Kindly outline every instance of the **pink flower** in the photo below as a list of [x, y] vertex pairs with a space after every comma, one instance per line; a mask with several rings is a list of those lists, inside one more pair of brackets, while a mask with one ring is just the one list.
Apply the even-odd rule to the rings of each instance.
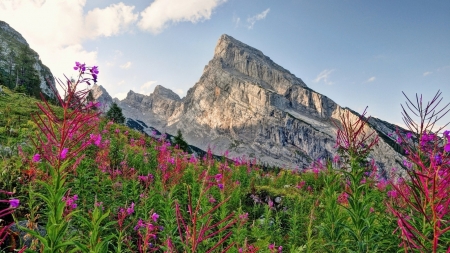
[[93, 141], [96, 146], [99, 147], [100, 147], [101, 142], [102, 138], [101, 134], [96, 134], [98, 135], [92, 134], [90, 136], [91, 141]]
[[80, 71], [84, 72], [86, 68], [85, 65], [86, 64], [82, 64], [79, 62], [75, 62], [76, 66], [75, 65], [74, 70], [76, 70], [80, 69]]
[[33, 162], [39, 162], [41, 158], [41, 155], [37, 153], [37, 154], [34, 155], [32, 159]]
[[134, 228], [135, 232], [136, 231], [140, 228], [143, 227], [145, 227], [145, 224], [142, 219], [139, 219], [137, 224]]
[[444, 148], [445, 152], [450, 152], [450, 143], [446, 144]]
[[158, 222], [157, 221], [159, 217], [160, 216], [156, 213], [153, 213], [151, 217], [154, 222]]
[[61, 152], [60, 155], [60, 159], [64, 160], [67, 156], [68, 150], [68, 148], [64, 148]]
[[275, 244], [269, 244], [268, 248], [271, 250], [275, 250]]
[[129, 216], [130, 215], [134, 213], [134, 207], [135, 205], [133, 201], [128, 209], [127, 207], [127, 210], [126, 210]]
[[392, 190], [387, 192], [388, 197], [395, 198], [399, 197], [398, 196], [398, 194], [396, 190]]
[[248, 213], [243, 214], [239, 215], [239, 218], [244, 221], [248, 219]]
[[11, 209], [12, 208], [16, 208], [18, 207], [20, 203], [19, 199], [10, 199], [9, 201]]

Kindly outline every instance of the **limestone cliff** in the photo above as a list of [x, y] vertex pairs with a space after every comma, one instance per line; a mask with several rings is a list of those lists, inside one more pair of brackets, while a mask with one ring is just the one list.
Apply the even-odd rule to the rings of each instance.
[[[206, 66], [200, 79], [187, 93], [186, 97], [181, 99], [173, 92], [160, 86], [149, 96], [129, 92], [127, 98], [119, 102], [126, 117], [139, 120], [164, 132], [175, 134], [179, 128], [188, 143], [204, 149], [211, 147], [215, 154], [221, 155], [229, 150], [229, 157], [244, 156], [257, 159], [262, 163], [292, 168], [303, 168], [314, 160], [324, 158], [332, 158], [336, 153], [335, 145], [336, 129], [332, 121], [339, 120], [339, 116], [346, 111], [329, 98], [312, 90], [299, 78], [275, 63], [261, 52], [227, 35], [222, 35], [216, 46], [213, 59]], [[379, 145], [373, 153], [373, 157], [382, 168], [398, 167], [402, 158], [396, 150], [388, 133], [395, 130], [387, 123], [377, 119], [372, 119], [366, 131], [375, 131], [381, 136]], [[352, 117], [356, 119], [360, 115], [350, 110]]]
[[54, 78], [49, 68], [42, 63], [38, 54], [30, 48], [27, 42], [20, 33], [15, 30], [6, 23], [0, 20], [0, 84], [4, 85], [12, 89], [20, 88], [19, 90], [28, 94], [38, 97], [41, 92], [51, 98], [55, 98], [54, 92], [55, 84]]

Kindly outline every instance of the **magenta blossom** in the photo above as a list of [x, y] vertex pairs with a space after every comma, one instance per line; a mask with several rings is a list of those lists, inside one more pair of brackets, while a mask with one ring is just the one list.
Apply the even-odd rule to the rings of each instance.
[[134, 213], [134, 207], [135, 205], [133, 201], [128, 209], [127, 207], [127, 210], [126, 210], [129, 216], [130, 215]]
[[64, 160], [67, 156], [68, 150], [68, 148], [64, 148], [61, 152], [60, 155], [60, 159]]
[[33, 162], [39, 162], [41, 158], [41, 155], [37, 153], [37, 154], [34, 155], [32, 159]]
[[157, 221], [159, 217], [160, 216], [156, 213], [153, 213], [151, 216], [151, 217], [154, 222], [158, 222]]
[[10, 199], [9, 201], [11, 209], [12, 208], [16, 208], [18, 207], [20, 203], [19, 199]]
[[76, 66], [75, 65], [74, 70], [78, 70], [80, 69], [83, 73], [86, 69], [85, 64], [81, 64], [80, 62], [75, 62]]

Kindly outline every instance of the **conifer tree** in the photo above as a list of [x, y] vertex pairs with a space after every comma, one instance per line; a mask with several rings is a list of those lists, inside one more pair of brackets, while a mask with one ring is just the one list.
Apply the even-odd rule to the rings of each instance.
[[110, 108], [106, 114], [106, 117], [110, 120], [116, 123], [122, 124], [125, 122], [125, 118], [122, 113], [122, 109], [115, 103], [113, 103]]
[[184, 151], [188, 152], [189, 150], [187, 142], [184, 139], [182, 135], [181, 130], [178, 129], [177, 134], [178, 135], [174, 137], [174, 144], [177, 145], [178, 145], [178, 147]]

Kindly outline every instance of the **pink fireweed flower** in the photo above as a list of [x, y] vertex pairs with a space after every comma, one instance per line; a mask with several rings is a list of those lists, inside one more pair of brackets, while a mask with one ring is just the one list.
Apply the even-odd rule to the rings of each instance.
[[41, 158], [41, 155], [37, 153], [37, 154], [34, 155], [32, 159], [33, 162], [39, 162]]
[[145, 224], [142, 219], [139, 219], [136, 226], [134, 228], [135, 232], [136, 231], [140, 228], [145, 227]]
[[244, 214], [239, 215], [239, 219], [243, 221], [249, 220], [248, 219], [248, 213], [244, 213]]
[[151, 216], [152, 220], [156, 223], [159, 217], [160, 216], [156, 213], [153, 213]]
[[447, 139], [450, 138], [450, 131], [448, 130], [447, 130], [443, 132], [443, 136], [447, 138]]
[[412, 167], [412, 163], [406, 160], [403, 160], [403, 164], [406, 168], [411, 169]]
[[219, 184], [217, 185], [220, 190], [223, 190], [224, 186], [223, 184]]
[[63, 160], [67, 157], [68, 149], [69, 148], [65, 148], [61, 151], [60, 155], [60, 159]]
[[19, 199], [10, 199], [9, 202], [11, 208], [15, 208], [19, 207], [20, 202]]
[[283, 247], [281, 246], [278, 247], [278, 252], [281, 253], [282, 253], [282, 251]]
[[101, 134], [96, 134], [98, 135], [92, 134], [90, 136], [91, 141], [98, 147], [100, 147], [101, 142], [102, 138]]
[[391, 198], [397, 198], [398, 196], [398, 192], [396, 190], [392, 190], [387, 192], [387, 196]]
[[269, 244], [268, 249], [273, 250], [275, 250], [275, 244]]
[[129, 208], [126, 209], [128, 215], [130, 215], [134, 213], [134, 209], [135, 205], [134, 202], [132, 202]]
[[216, 199], [212, 196], [209, 197], [209, 202], [211, 203], [215, 203], [216, 201]]
[[216, 181], [220, 181], [222, 178], [222, 174], [219, 174], [215, 175], [215, 177]]
[[338, 196], [337, 201], [339, 204], [344, 205], [348, 204], [348, 197], [349, 197], [348, 193], [344, 192], [342, 193]]
[[66, 203], [66, 207], [70, 210], [71, 209], [75, 209], [77, 208], [77, 204], [75, 203], [78, 199], [78, 195], [73, 195], [72, 197], [68, 196], [67, 197], [63, 197], [62, 200], [63, 201]]
[[305, 184], [307, 182], [304, 181], [302, 181], [298, 183], [296, 187], [297, 189], [301, 189]]
[[80, 71], [84, 72], [86, 68], [85, 65], [86, 64], [82, 64], [79, 62], [75, 62], [76, 66], [72, 68], [74, 68], [74, 70], [82, 70]]

